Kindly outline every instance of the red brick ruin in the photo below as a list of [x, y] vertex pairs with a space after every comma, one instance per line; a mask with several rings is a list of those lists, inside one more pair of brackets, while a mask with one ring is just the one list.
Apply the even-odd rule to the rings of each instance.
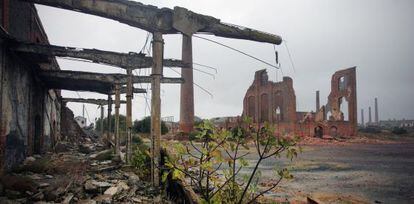
[[[331, 83], [331, 92], [328, 97], [328, 103], [319, 108], [319, 91], [316, 92], [316, 112], [311, 111], [307, 112], [298, 112], [296, 109], [296, 98], [293, 86], [293, 80], [289, 77], [284, 77], [282, 82], [273, 82], [268, 80], [268, 76], [266, 70], [262, 70], [256, 71], [254, 81], [245, 94], [243, 105], [243, 116], [250, 116], [255, 124], [262, 124], [265, 122], [275, 125], [278, 133], [283, 134], [294, 133], [301, 136], [322, 137], [323, 135], [338, 136], [356, 136], [357, 132], [357, 107], [356, 84], [356, 67], [350, 68], [338, 71], [332, 76]], [[225, 125], [228, 128], [238, 120], [229, 118]]]

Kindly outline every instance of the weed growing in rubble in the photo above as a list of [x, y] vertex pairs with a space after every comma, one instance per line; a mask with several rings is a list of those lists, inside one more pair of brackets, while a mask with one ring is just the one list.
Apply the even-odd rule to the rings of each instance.
[[[163, 175], [164, 181], [170, 173], [174, 179], [188, 179], [196, 192], [201, 196], [203, 203], [251, 203], [264, 194], [277, 187], [282, 179], [289, 179], [293, 177], [286, 168], [276, 171], [279, 178], [276, 182], [267, 186], [267, 189], [261, 189], [257, 187], [261, 176], [259, 166], [263, 161], [272, 157], [279, 158], [284, 151], [287, 157], [291, 159], [297, 156], [297, 150], [296, 146], [297, 138], [283, 137], [276, 137], [274, 128], [267, 124], [256, 129], [251, 128], [251, 120], [246, 118], [243, 124], [239, 127], [235, 128], [231, 131], [217, 129], [210, 121], [205, 121], [197, 127], [197, 134], [194, 139], [185, 144], [177, 143], [174, 147], [175, 153], [167, 159], [166, 166], [171, 170]], [[241, 175], [240, 173], [243, 168], [250, 166], [245, 157], [254, 152], [257, 157], [252, 172], [247, 175]], [[250, 151], [249, 142], [254, 144], [254, 150]]]
[[150, 154], [148, 151], [148, 147], [146, 145], [142, 144], [138, 145], [135, 145], [133, 149], [134, 149], [131, 162], [134, 167], [139, 170], [138, 175], [141, 178], [148, 178], [148, 177], [150, 174], [150, 169], [147, 167], [149, 167], [151, 163]]

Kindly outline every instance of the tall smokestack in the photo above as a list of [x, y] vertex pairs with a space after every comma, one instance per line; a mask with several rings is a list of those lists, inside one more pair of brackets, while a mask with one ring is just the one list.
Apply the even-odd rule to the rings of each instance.
[[361, 126], [364, 127], [365, 126], [364, 117], [364, 109], [361, 109]]
[[369, 126], [372, 122], [371, 111], [371, 107], [369, 107], [369, 116], [368, 120], [369, 118], [368, 122]]
[[319, 90], [317, 90], [316, 93], [316, 111], [314, 112], [318, 112], [320, 108], [320, 103]]
[[376, 97], [375, 100], [375, 124], [378, 125], [379, 123], [378, 108], [378, 102]]

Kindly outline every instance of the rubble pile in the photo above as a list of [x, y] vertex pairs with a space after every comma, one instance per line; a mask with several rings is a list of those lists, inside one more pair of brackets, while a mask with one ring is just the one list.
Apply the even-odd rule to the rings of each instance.
[[27, 157], [24, 163], [11, 172], [1, 176], [0, 191], [0, 203], [107, 203], [170, 203], [166, 197], [159, 194], [159, 191], [151, 187], [150, 183], [143, 180], [135, 173], [136, 169], [132, 167], [124, 166], [120, 158], [113, 155], [111, 150], [104, 149], [102, 144], [89, 142], [78, 145], [74, 145], [67, 143], [58, 144], [56, 153], [48, 153], [42, 156], [38, 155]]

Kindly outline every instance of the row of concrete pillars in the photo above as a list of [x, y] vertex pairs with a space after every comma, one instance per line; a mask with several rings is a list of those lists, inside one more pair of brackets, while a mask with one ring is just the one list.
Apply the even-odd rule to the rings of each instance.
[[[158, 167], [160, 156], [161, 117], [161, 108], [160, 89], [161, 79], [163, 75], [163, 50], [164, 43], [161, 33], [156, 32], [153, 35], [152, 51], [153, 59], [151, 88], [152, 92], [151, 105], [151, 155], [152, 159], [151, 166], [151, 179], [153, 184], [159, 184]], [[192, 58], [192, 41], [191, 36], [183, 35], [182, 61], [189, 66], [182, 69], [182, 77], [185, 81], [181, 86], [180, 120], [180, 127], [181, 131], [188, 133], [193, 130], [194, 118], [194, 98], [193, 81]], [[108, 95], [107, 123], [108, 129], [105, 135], [107, 135], [108, 139], [112, 138], [112, 131], [114, 134], [114, 144], [115, 152], [118, 156], [120, 152], [119, 115], [120, 101], [120, 84], [115, 84], [115, 128], [113, 132], [111, 129], [112, 99], [111, 95]], [[126, 152], [125, 159], [127, 163], [130, 163], [132, 156], [132, 99], [133, 95], [132, 91], [133, 87], [132, 78], [132, 69], [127, 69], [128, 79], [126, 97], [126, 124], [127, 128], [126, 145]], [[101, 133], [104, 134], [103, 124], [104, 112], [103, 106], [101, 104]]]

